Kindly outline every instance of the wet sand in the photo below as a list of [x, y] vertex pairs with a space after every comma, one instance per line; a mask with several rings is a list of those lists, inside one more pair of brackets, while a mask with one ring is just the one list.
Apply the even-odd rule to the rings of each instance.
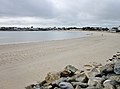
[[66, 65], [70, 64], [75, 66], [76, 67], [81, 69], [84, 64], [88, 64], [90, 62], [94, 62], [103, 63], [108, 59], [115, 53], [118, 51], [120, 51], [120, 34], [116, 33], [96, 32], [90, 32], [90, 36], [88, 37], [73, 39], [64, 40], [56, 41], [41, 42], [31, 43], [16, 44], [6, 45], [0, 45], [0, 89], [24, 89], [24, 87], [31, 84], [31, 83], [35, 83], [37, 81], [42, 81], [46, 75], [49, 71], [58, 71], [63, 69]]

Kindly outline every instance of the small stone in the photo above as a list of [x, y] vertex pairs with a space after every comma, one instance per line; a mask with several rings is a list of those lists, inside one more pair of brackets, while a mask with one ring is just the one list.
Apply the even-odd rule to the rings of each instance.
[[120, 62], [116, 62], [118, 63], [115, 63], [114, 67], [114, 71], [116, 74], [120, 74]]
[[85, 71], [85, 75], [86, 74], [88, 78], [93, 77], [94, 77], [99, 74], [100, 74], [99, 70], [96, 68], [94, 68], [89, 71]]
[[115, 81], [119, 83], [120, 83], [120, 75], [117, 75], [114, 74], [106, 76], [109, 77], [107, 78], [113, 81]]
[[38, 82], [39, 86], [43, 86], [46, 82], [45, 80], [41, 82]]
[[37, 84], [35, 89], [41, 89], [39, 85]]
[[116, 58], [118, 56], [114, 55], [112, 56]]
[[94, 68], [98, 68], [102, 66], [102, 64], [100, 63], [93, 62], [92, 64]]
[[87, 65], [84, 65], [84, 70], [86, 71], [90, 71], [93, 67], [93, 66], [89, 64], [85, 64]]
[[104, 88], [105, 89], [116, 89], [114, 85], [116, 85], [114, 81], [110, 80], [105, 80], [103, 84]]
[[53, 89], [62, 89], [57, 87], [56, 87]]
[[85, 73], [80, 73], [82, 74], [78, 74], [76, 80], [75, 78], [76, 81], [85, 83], [88, 82], [88, 79]]
[[77, 75], [84, 72], [84, 70], [78, 70], [73, 74]]
[[85, 88], [89, 86], [88, 85], [87, 83], [77, 82], [71, 82], [73, 86], [79, 85], [81, 88]]
[[116, 85], [116, 89], [120, 89], [120, 84], [118, 85]]
[[49, 72], [45, 78], [45, 81], [49, 84], [56, 80], [58, 80], [60, 78], [60, 74], [57, 72]]
[[36, 84], [31, 84], [31, 85], [24, 88], [29, 89], [41, 89], [41, 86], [40, 88], [39, 84], [34, 85]]
[[74, 89], [72, 85], [70, 83], [66, 82], [61, 82], [60, 84], [59, 82], [59, 87], [62, 89]]
[[91, 77], [90, 79], [89, 77], [88, 85], [91, 86], [95, 86], [103, 84], [102, 83], [105, 79], [104, 78], [96, 77]]
[[52, 82], [52, 85], [59, 85], [60, 82], [65, 82], [69, 79], [63, 77], [59, 79]]
[[49, 86], [42, 86], [41, 89], [53, 89], [51, 85], [47, 85]]
[[94, 86], [89, 86], [85, 89], [104, 89], [102, 88], [98, 88]]
[[61, 72], [60, 76], [63, 77], [70, 77], [74, 75], [74, 74], [65, 70]]
[[31, 85], [26, 87], [24, 88], [26, 89], [33, 89], [34, 84]]
[[75, 89], [80, 89], [82, 88], [78, 85], [76, 85]]

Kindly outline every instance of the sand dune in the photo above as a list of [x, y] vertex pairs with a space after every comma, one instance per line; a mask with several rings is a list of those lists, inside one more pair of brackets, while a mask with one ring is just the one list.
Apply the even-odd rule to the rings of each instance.
[[[73, 39], [57, 41], [40, 42], [36, 43], [31, 43], [4, 45], [0, 45], [0, 89], [24, 89], [24, 87], [34, 82], [43, 80], [45, 76], [48, 71], [55, 71], [62, 70], [66, 65], [70, 64], [80, 68], [85, 64], [89, 63], [90, 62], [96, 62], [103, 63], [115, 53], [118, 51], [120, 51], [120, 34], [116, 33], [96, 32], [90, 32], [91, 35], [88, 37]], [[103, 37], [102, 35], [103, 33]]]

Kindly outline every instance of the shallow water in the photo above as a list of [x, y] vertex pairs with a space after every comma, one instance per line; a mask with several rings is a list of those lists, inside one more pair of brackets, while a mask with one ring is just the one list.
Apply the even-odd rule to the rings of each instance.
[[10, 44], [21, 43], [36, 42], [46, 41], [57, 40], [69, 39], [76, 38], [84, 37], [88, 36], [86, 32], [67, 32], [53, 31], [0, 31], [0, 44]]

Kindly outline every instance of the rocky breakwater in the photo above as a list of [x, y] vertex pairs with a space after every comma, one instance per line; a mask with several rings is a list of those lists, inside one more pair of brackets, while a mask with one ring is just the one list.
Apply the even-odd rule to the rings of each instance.
[[45, 80], [41, 82], [36, 84], [32, 84], [24, 88], [29, 89], [120, 89], [120, 52], [116, 52], [118, 53], [114, 55], [113, 56], [111, 59], [107, 60], [105, 64], [104, 65], [96, 63], [92, 63], [85, 65], [84, 66], [83, 70], [80, 70], [71, 65], [66, 66], [63, 71], [57, 72], [49, 72], [45, 78]]

